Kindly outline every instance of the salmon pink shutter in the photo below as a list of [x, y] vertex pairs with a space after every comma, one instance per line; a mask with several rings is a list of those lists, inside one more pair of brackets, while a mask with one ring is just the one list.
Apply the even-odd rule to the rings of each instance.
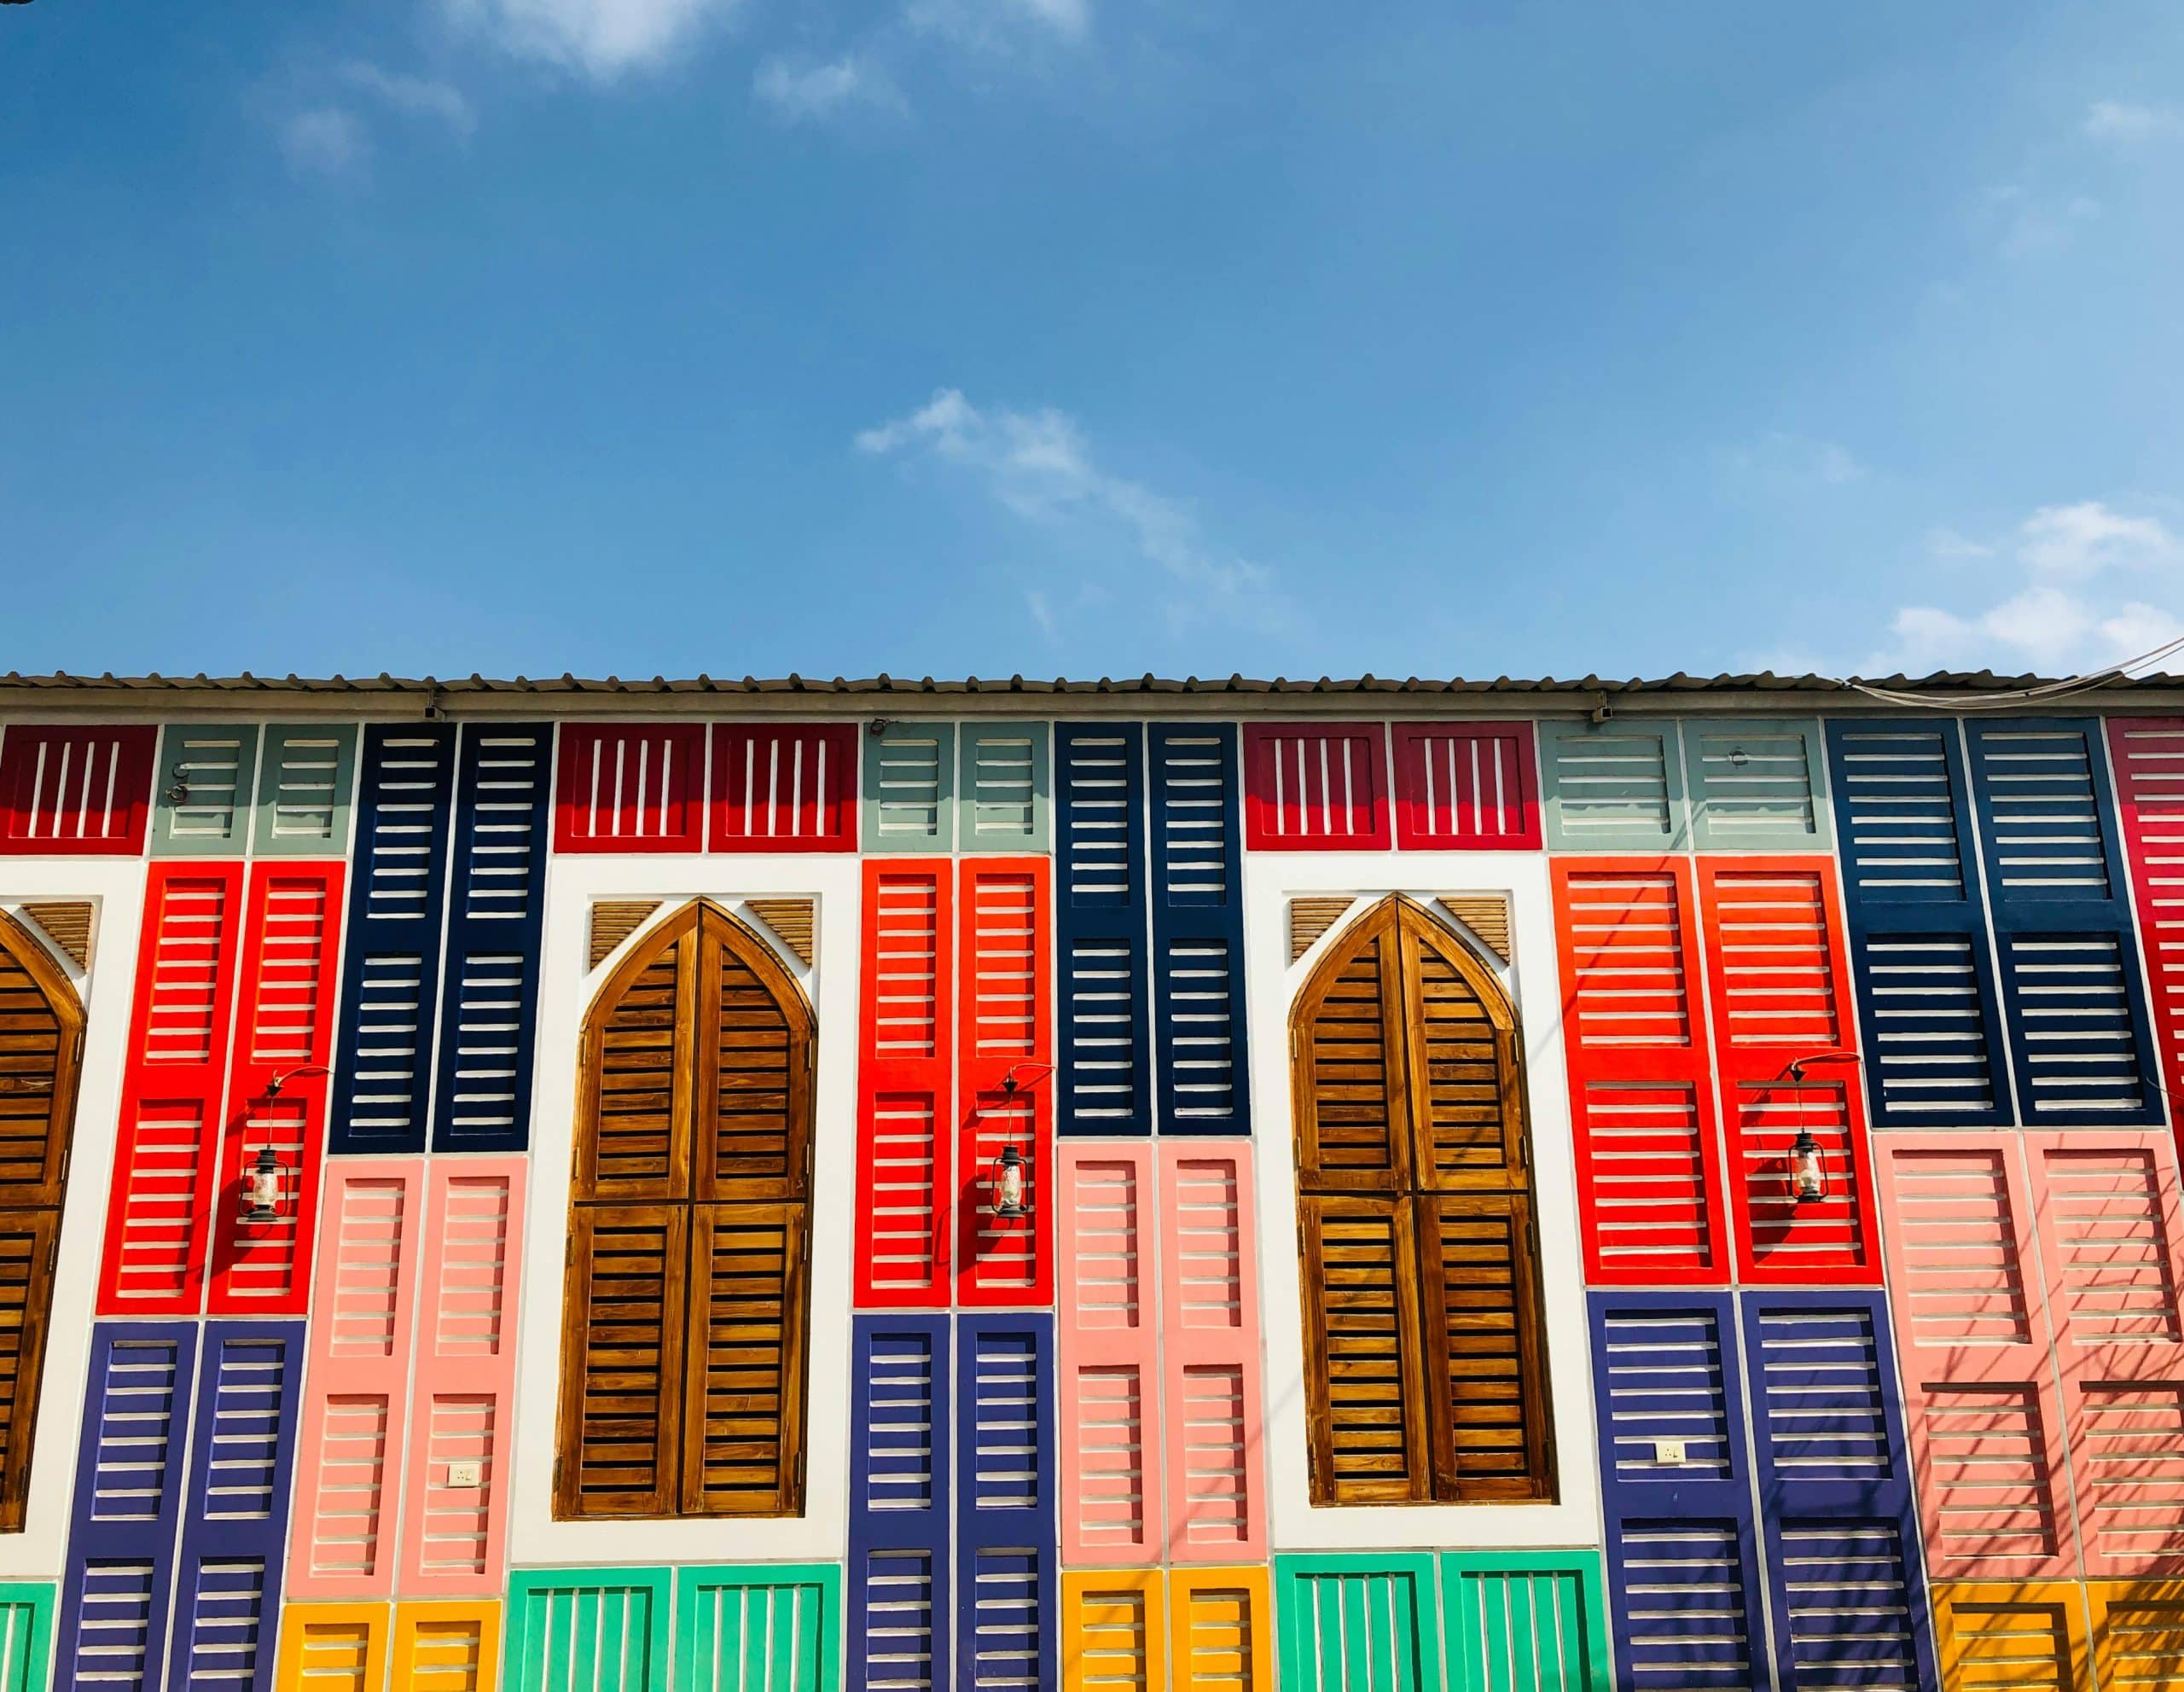
[[721, 724], [713, 725], [710, 846], [715, 852], [841, 852], [855, 850], [857, 841], [858, 730], [856, 724]]
[[[1050, 1029], [1050, 885], [1046, 858], [981, 858], [961, 864], [957, 996], [956, 1302], [965, 1306], [1039, 1305], [1050, 1302], [1050, 1244], [1054, 1226], [1046, 1179], [1050, 1165], [1052, 1100]], [[991, 1172], [1004, 1147], [1013, 1143], [1025, 1160], [1026, 1217], [1012, 1220], [995, 1216]]]
[[1159, 1148], [1159, 1258], [1167, 1494], [1165, 1560], [1176, 1563], [1228, 1562], [1263, 1558], [1267, 1550], [1261, 1394], [1259, 1309], [1252, 1218], [1253, 1162], [1247, 1142], [1163, 1143]]
[[555, 849], [572, 852], [682, 852], [700, 849], [706, 730], [703, 724], [612, 726], [564, 724], [560, 731]]
[[2134, 881], [2135, 906], [2148, 980], [2152, 1027], [2180, 1147], [2184, 1149], [2184, 1113], [2175, 1102], [2184, 1096], [2184, 718], [2110, 718], [2106, 725], [2120, 809], [2122, 834]]
[[856, 1299], [860, 1306], [945, 1308], [949, 1302], [953, 1143], [954, 866], [944, 859], [868, 861], [863, 867], [859, 1067], [858, 1233], [855, 1267]]
[[0, 738], [0, 854], [136, 855], [143, 848], [148, 822], [155, 730], [148, 727], [63, 728], [20, 724], [8, 728]]
[[1163, 1538], [1159, 1384], [1155, 1368], [1153, 1231], [1153, 1173], [1150, 1145], [1091, 1144], [1064, 1141], [1060, 1153], [1058, 1192], [1061, 1224], [1070, 1242], [1059, 1266], [1062, 1549], [1071, 1564], [1149, 1565], [1159, 1561]]
[[149, 870], [97, 1311], [106, 1316], [195, 1315], [200, 1309], [243, 913], [243, 874], [240, 863], [155, 863]]
[[1537, 849], [1542, 840], [1532, 728], [1530, 724], [1397, 724], [1394, 729], [1396, 839], [1399, 846], [1415, 849]]
[[311, 1316], [295, 1518], [289, 1562], [291, 1593], [314, 1599], [383, 1598], [392, 1596], [403, 1448], [410, 1420], [405, 1416], [424, 1179], [421, 1159], [337, 1160], [329, 1166]]
[[1706, 1020], [1702, 1010], [1690, 864], [1684, 858], [1553, 859], [1550, 868], [1564, 1003], [1564, 1036], [1576, 1130], [1579, 1193], [1588, 1279], [1599, 1284], [1725, 1285], [1729, 1276]]
[[1384, 850], [1391, 845], [1385, 730], [1378, 723], [1340, 725], [1246, 725], [1243, 730], [1247, 846], [1255, 850]]

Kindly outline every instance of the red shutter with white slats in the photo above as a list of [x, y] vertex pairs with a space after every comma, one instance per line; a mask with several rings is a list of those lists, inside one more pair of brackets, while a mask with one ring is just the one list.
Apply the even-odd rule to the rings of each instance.
[[1396, 839], [1399, 846], [1413, 849], [1537, 849], [1542, 842], [1531, 724], [1398, 724], [1393, 730]]
[[613, 726], [561, 724], [555, 796], [555, 851], [572, 852], [694, 852], [701, 847], [706, 727], [702, 724]]
[[144, 846], [156, 730], [148, 727], [67, 728], [18, 724], [0, 735], [0, 854], [136, 855]]
[[1246, 845], [1255, 850], [1384, 850], [1391, 845], [1385, 730], [1379, 723], [1342, 724], [1246, 725], [1244, 735]]
[[[1052, 1213], [1046, 1186], [1052, 1123], [1050, 966], [1051, 908], [1049, 859], [1023, 858], [967, 860], [961, 868], [957, 968], [956, 1303], [968, 1306], [1037, 1306], [1049, 1302]], [[1005, 1146], [1014, 1145], [1025, 1160], [1026, 1217], [1009, 1219], [995, 1214], [992, 1173]]]
[[857, 841], [858, 726], [852, 724], [721, 724], [712, 728], [710, 846], [715, 852], [842, 852], [854, 850]]
[[149, 869], [97, 1310], [104, 1317], [196, 1315], [201, 1309], [210, 1212], [243, 915], [243, 872], [240, 863], [154, 863]]
[[866, 861], [863, 870], [858, 1091], [858, 1234], [855, 1265], [855, 1298], [862, 1308], [946, 1307], [950, 1301], [953, 1142], [954, 865], [945, 858]]
[[1062, 1547], [1071, 1564], [1145, 1566], [1159, 1561], [1162, 1533], [1159, 1387], [1154, 1362], [1153, 1218], [1153, 1176], [1151, 1146], [1064, 1143], [1060, 1148], [1056, 1198], [1071, 1245], [1058, 1265]]
[[2181, 1153], [2184, 1148], [2184, 718], [2110, 718], [2106, 725], [2125, 851], [2130, 862], [2135, 910], [2149, 986], [2149, 1014]]

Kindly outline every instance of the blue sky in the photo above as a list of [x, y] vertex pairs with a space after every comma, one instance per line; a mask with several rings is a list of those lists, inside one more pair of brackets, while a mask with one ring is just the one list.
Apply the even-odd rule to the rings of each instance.
[[2184, 632], [2184, 20], [2173, 3], [1517, 4], [1507, 0], [350, 0], [122, 7], [38, 0], [0, 19], [0, 669], [485, 674], [1637, 674], [1772, 664], [1841, 672], [1966, 664], [2067, 671]]

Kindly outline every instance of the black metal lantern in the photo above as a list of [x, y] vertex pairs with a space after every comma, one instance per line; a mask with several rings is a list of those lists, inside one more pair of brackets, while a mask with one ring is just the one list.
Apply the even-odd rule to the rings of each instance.
[[1004, 1143], [991, 1168], [992, 1213], [999, 1219], [1014, 1220], [1029, 1217], [1030, 1210], [1027, 1197], [1025, 1160], [1014, 1143]]
[[1828, 1195], [1828, 1182], [1824, 1154], [1809, 1128], [1801, 1125], [1790, 1153], [1789, 1189], [1795, 1204], [1804, 1206], [1824, 1201]]
[[262, 1147], [246, 1175], [245, 1192], [248, 1202], [241, 1218], [251, 1226], [268, 1226], [280, 1220], [285, 1194], [282, 1177], [287, 1172], [270, 1144]]

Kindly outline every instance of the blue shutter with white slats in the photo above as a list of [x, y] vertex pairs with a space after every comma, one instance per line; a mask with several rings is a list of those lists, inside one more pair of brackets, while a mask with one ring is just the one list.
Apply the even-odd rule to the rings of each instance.
[[1152, 1128], [1147, 997], [1147, 918], [1143, 830], [1144, 790], [1141, 724], [1118, 723], [1056, 725], [1058, 879], [1056, 895], [1060, 1047], [1058, 1128], [1064, 1133], [1145, 1134]]
[[549, 724], [471, 724], [464, 726], [460, 747], [432, 1138], [434, 1151], [513, 1151], [526, 1148], [538, 990], [553, 731]]
[[1049, 1313], [961, 1317], [957, 1330], [956, 1584], [958, 1640], [956, 1686], [963, 1692], [1001, 1692], [1056, 1684], [1057, 1519], [1052, 1489], [1056, 1471], [1054, 1319]]
[[848, 1614], [851, 1692], [949, 1684], [950, 1611], [948, 1606], [950, 1532], [950, 1324], [947, 1317], [854, 1317]]
[[449, 725], [373, 725], [365, 731], [341, 1001], [340, 1044], [330, 1148], [334, 1153], [413, 1153], [425, 1150], [453, 782], [455, 730]]
[[1158, 1119], [1162, 1133], [1242, 1134], [1250, 1132], [1243, 955], [1240, 792], [1236, 730], [1229, 724], [1154, 724], [1149, 729], [1153, 1018], [1159, 1073]]

